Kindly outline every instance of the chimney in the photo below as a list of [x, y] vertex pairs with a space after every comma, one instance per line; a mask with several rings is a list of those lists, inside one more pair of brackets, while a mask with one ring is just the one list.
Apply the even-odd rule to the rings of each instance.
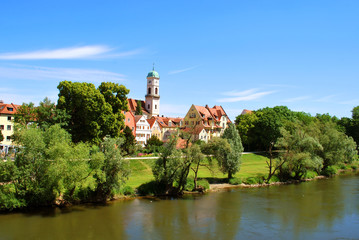
[[0, 100], [0, 104], [3, 104], [4, 103], [3, 100]]

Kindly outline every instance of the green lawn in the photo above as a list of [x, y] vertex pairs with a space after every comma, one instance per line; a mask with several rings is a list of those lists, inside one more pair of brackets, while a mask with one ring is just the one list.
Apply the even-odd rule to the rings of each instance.
[[[127, 181], [126, 185], [136, 188], [142, 184], [150, 181], [154, 179], [152, 172], [152, 166], [156, 159], [147, 159], [143, 159], [129, 160], [130, 162], [131, 174], [128, 181]], [[240, 170], [234, 177], [241, 178], [254, 177], [259, 174], [263, 175], [267, 174], [268, 169], [266, 163], [267, 158], [263, 156], [255, 154], [246, 154], [242, 156], [242, 162]], [[221, 181], [221, 179], [226, 179], [227, 175], [221, 173], [218, 168], [216, 161], [214, 161], [212, 169], [213, 169], [213, 173], [205, 167], [200, 167], [198, 175], [199, 178], [215, 179], [216, 180]], [[190, 175], [193, 175], [193, 172], [191, 171]]]

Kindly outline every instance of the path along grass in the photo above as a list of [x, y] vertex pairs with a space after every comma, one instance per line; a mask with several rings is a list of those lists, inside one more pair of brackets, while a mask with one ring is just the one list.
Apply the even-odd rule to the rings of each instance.
[[[126, 184], [127, 185], [136, 188], [142, 184], [150, 181], [154, 179], [152, 172], [152, 167], [156, 159], [144, 159], [139, 159], [129, 160], [131, 170], [131, 174]], [[242, 178], [255, 177], [259, 175], [267, 175], [268, 169], [266, 163], [267, 157], [261, 155], [255, 154], [246, 154], [242, 156], [242, 163], [239, 172], [233, 176], [237, 178]], [[199, 178], [203, 178], [210, 179], [220, 182], [225, 179], [226, 179], [227, 175], [220, 172], [216, 161], [213, 161], [212, 172], [205, 167], [200, 167], [198, 175]], [[193, 175], [192, 170], [189, 176]]]

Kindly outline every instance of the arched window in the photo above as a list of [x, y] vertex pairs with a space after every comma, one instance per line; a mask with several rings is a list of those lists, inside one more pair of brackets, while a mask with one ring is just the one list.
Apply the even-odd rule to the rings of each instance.
[[148, 88], [148, 94], [151, 94], [151, 88]]
[[150, 104], [148, 104], [148, 109], [150, 109]]
[[155, 109], [157, 109], [157, 105], [155, 105]]
[[155, 88], [155, 94], [158, 94], [158, 88]]

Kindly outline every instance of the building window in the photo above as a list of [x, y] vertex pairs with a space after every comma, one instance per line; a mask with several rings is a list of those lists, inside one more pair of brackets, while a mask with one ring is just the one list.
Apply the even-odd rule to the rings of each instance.
[[7, 130], [11, 130], [11, 125], [7, 125]]
[[128, 118], [128, 122], [130, 122], [130, 118]]
[[4, 130], [4, 125], [0, 125], [0, 129], [3, 130]]
[[150, 104], [148, 104], [148, 109], [150, 109]]
[[134, 131], [134, 127], [132, 127], [132, 131]]
[[188, 121], [185, 121], [185, 125], [188, 125]]
[[151, 88], [148, 88], [148, 94], [151, 94]]
[[158, 88], [155, 88], [155, 94], [158, 94]]
[[10, 135], [9, 137], [8, 135], [6, 138], [7, 141], [10, 141], [11, 139]]
[[7, 108], [9, 112], [10, 110], [12, 113], [13, 109], [14, 108], [8, 108], [10, 107]]
[[157, 105], [155, 105], [155, 109], [157, 109]]
[[7, 119], [9, 121], [11, 121], [12, 117], [10, 116], [8, 116]]

